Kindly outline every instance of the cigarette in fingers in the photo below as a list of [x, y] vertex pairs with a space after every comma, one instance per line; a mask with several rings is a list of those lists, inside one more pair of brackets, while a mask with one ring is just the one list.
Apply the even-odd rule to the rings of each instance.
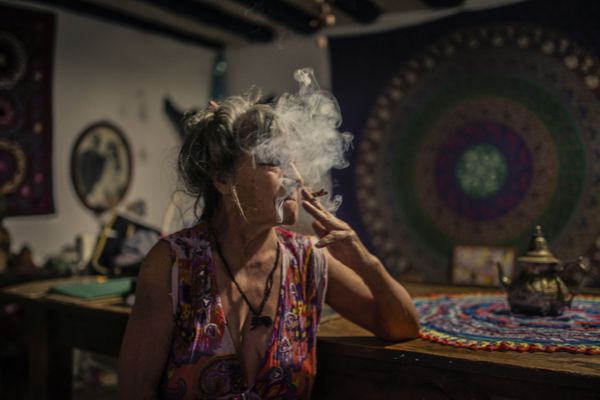
[[312, 199], [310, 200], [313, 200], [319, 197], [322, 197], [327, 195], [328, 193], [325, 189], [321, 189], [315, 192], [313, 192], [307, 189], [303, 184], [304, 181], [299, 171], [293, 162], [290, 162], [290, 166], [300, 186], [305, 189], [307, 193], [311, 195]]
[[328, 193], [325, 189], [321, 189], [319, 190], [311, 193], [313, 197], [317, 198], [318, 197], [322, 197], [327, 195]]

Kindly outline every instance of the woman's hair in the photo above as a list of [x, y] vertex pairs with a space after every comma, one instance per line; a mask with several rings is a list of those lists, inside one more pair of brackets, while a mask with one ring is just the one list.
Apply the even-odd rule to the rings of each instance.
[[178, 157], [178, 171], [181, 183], [186, 193], [196, 198], [195, 209], [196, 216], [201, 199], [205, 205], [199, 219], [208, 219], [213, 215], [218, 206], [220, 195], [212, 182], [212, 177], [216, 174], [230, 175], [239, 156], [245, 152], [250, 152], [255, 145], [263, 138], [270, 135], [273, 118], [273, 110], [270, 105], [262, 104], [257, 104], [257, 99], [253, 99], [243, 96], [231, 96], [219, 104], [211, 101], [208, 108], [188, 114], [183, 118], [185, 138]]

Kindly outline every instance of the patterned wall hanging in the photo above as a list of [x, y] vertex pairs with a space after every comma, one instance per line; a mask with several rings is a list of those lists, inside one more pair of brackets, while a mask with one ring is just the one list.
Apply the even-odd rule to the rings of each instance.
[[54, 212], [52, 189], [51, 138], [52, 131], [51, 100], [52, 59], [54, 39], [54, 15], [0, 6], [0, 194], [5, 195], [6, 205], [5, 216], [46, 214]]
[[[570, 4], [570, 13], [559, 10], [547, 13], [547, 20], [529, 18], [541, 3], [530, 2], [525, 4], [473, 15], [463, 15], [416, 29], [387, 33], [389, 55], [402, 44], [404, 53], [393, 55], [391, 64], [378, 71], [339, 71], [350, 68], [345, 53], [351, 39], [341, 39], [332, 43], [334, 93], [338, 96], [344, 115], [354, 114], [344, 128], [358, 133], [352, 171], [337, 174], [338, 185], [347, 202], [343, 217], [357, 223], [361, 234], [397, 277], [444, 282], [449, 276], [449, 261], [455, 245], [491, 245], [514, 246], [522, 250], [528, 243], [533, 226], [541, 224], [555, 254], [565, 260], [585, 253], [588, 262], [597, 263], [600, 228], [600, 66], [596, 46], [578, 40], [589, 28], [594, 33], [588, 39], [599, 38], [597, 24], [582, 14], [598, 15], [598, 5], [591, 10]], [[350, 80], [355, 73], [354, 82], [365, 75], [375, 88], [363, 93], [363, 106], [356, 100], [344, 101]], [[553, 23], [561, 15], [563, 24]], [[421, 44], [407, 44], [408, 38]]]

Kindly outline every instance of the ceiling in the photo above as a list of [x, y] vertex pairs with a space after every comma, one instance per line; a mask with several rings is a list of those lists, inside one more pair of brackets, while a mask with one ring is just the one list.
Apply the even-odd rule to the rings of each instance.
[[432, 8], [436, 9], [461, 5], [465, 0], [75, 0], [29, 0], [30, 2], [51, 5], [70, 11], [130, 26], [139, 29], [168, 36], [180, 40], [215, 49], [240, 46], [251, 43], [267, 43], [272, 42], [283, 36], [298, 35], [313, 35], [326, 25], [321, 4], [325, 1], [331, 6], [331, 12], [335, 17], [335, 27], [373, 24], [385, 14], [395, 14]]

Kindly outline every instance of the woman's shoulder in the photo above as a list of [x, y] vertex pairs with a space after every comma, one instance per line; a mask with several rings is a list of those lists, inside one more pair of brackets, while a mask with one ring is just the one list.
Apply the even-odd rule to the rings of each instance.
[[176, 240], [182, 238], [199, 237], [208, 235], [207, 225], [205, 221], [201, 221], [192, 226], [183, 228], [177, 231], [171, 233], [164, 236], [163, 239], [170, 241]]
[[146, 256], [143, 264], [160, 265], [169, 265], [172, 260], [172, 252], [171, 248], [168, 243], [162, 240], [160, 240], [154, 244], [154, 245], [148, 252]]
[[170, 243], [186, 242], [193, 241], [208, 241], [208, 230], [206, 222], [200, 222], [192, 226], [184, 228], [164, 236], [162, 239]]
[[193, 250], [193, 252], [197, 252], [210, 246], [207, 225], [205, 222], [201, 222], [191, 227], [184, 228], [163, 237], [161, 241], [163, 241], [169, 244], [172, 251], [180, 257], [183, 256], [189, 256]]

